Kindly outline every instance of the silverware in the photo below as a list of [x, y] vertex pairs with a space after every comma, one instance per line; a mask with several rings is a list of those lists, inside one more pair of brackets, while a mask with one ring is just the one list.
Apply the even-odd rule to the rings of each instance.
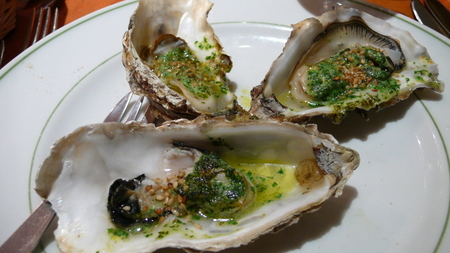
[[2, 246], [0, 249], [0, 253], [27, 253], [32, 251], [36, 246], [40, 239], [42, 235], [49, 225], [55, 216], [55, 212], [51, 207], [50, 203], [44, 200], [38, 207], [30, 216], [16, 231]]
[[54, 31], [58, 28], [58, 20], [59, 10], [57, 7], [53, 7], [58, 0], [44, 0], [37, 9], [34, 10], [33, 15], [30, 21], [30, 25], [24, 40], [23, 49], [27, 48]]
[[146, 110], [148, 109], [149, 105], [146, 101], [145, 97], [141, 96], [135, 101], [133, 106], [130, 106], [133, 95], [131, 91], [122, 98], [110, 112], [103, 122], [127, 122], [135, 120], [142, 122], [148, 122], [144, 115]]
[[5, 50], [5, 41], [3, 40], [1, 40], [0, 45], [0, 67], [2, 66], [3, 58]]
[[442, 28], [445, 32], [445, 33], [448, 38], [450, 34], [450, 11], [438, 0], [424, 0], [424, 1], [426, 5], [438, 22]]
[[411, 6], [414, 16], [418, 22], [427, 26], [447, 36], [449, 36], [443, 32], [446, 32], [440, 26], [437, 21], [434, 17], [424, 5], [418, 0], [411, 0]]
[[[56, 215], [49, 202], [44, 200], [19, 228], [18, 228], [0, 248], [0, 253], [31, 253], [38, 243], [42, 235]], [[134, 120], [142, 121], [146, 122], [146, 119], [144, 115], [149, 106], [144, 97], [140, 97], [133, 103], [131, 102], [133, 94], [130, 92], [123, 97], [109, 113], [104, 122], [126, 122]]]

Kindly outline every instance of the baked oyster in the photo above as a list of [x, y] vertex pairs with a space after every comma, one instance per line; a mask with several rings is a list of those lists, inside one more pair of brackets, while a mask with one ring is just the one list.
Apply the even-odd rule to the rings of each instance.
[[247, 244], [263, 234], [278, 230], [297, 221], [302, 214], [316, 210], [330, 196], [339, 196], [346, 182], [359, 164], [359, 156], [357, 152], [339, 145], [332, 136], [318, 132], [315, 125], [298, 125], [290, 122], [264, 121], [247, 121], [233, 122], [217, 117], [210, 120], [198, 119], [194, 121], [182, 120], [167, 122], [157, 128], [153, 124], [133, 123], [106, 123], [84, 126], [58, 141], [41, 167], [36, 180], [36, 191], [42, 197], [50, 201], [59, 218], [55, 237], [61, 252], [152, 252], [160, 248], [172, 247], [200, 251], [215, 251]]
[[207, 0], [186, 1], [182, 0], [140, 0], [138, 7], [130, 19], [129, 28], [125, 33], [123, 39], [123, 60], [131, 90], [136, 94], [148, 96], [157, 119], [166, 120], [184, 118], [192, 119], [200, 115], [234, 115], [241, 109], [237, 104], [236, 99], [226, 75], [232, 68], [232, 63], [230, 58], [224, 51], [207, 19], [207, 15], [213, 4]]
[[310, 18], [293, 25], [293, 30], [280, 56], [275, 60], [262, 83], [252, 90], [252, 103], [250, 112], [261, 118], [271, 117], [296, 122], [302, 122], [313, 116], [320, 115], [329, 117], [338, 124], [349, 111], [358, 110], [362, 112], [375, 108], [381, 109], [405, 99], [417, 88], [429, 88], [442, 93], [445, 85], [438, 79], [438, 68], [428, 54], [426, 48], [416, 42], [408, 32], [395, 27], [387, 22], [355, 9], [339, 8], [315, 18]]

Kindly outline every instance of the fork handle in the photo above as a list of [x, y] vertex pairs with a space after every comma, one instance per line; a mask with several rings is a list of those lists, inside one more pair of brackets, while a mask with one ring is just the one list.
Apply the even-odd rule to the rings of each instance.
[[38, 243], [42, 235], [51, 222], [55, 216], [55, 211], [51, 208], [51, 204], [47, 201], [43, 201], [21, 226], [18, 228], [0, 248], [0, 253], [27, 253], [32, 252]]

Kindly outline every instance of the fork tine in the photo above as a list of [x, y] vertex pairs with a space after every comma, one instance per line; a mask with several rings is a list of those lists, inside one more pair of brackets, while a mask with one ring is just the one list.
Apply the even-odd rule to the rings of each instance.
[[33, 29], [35, 25], [36, 15], [36, 10], [34, 7], [33, 11], [32, 16], [31, 16], [29, 24], [25, 38], [22, 48], [22, 50], [24, 50], [29, 47], [30, 39], [35, 35], [32, 35]]
[[55, 9], [53, 21], [51, 32], [54, 32], [58, 27], [58, 23], [59, 9], [57, 6]]
[[145, 97], [142, 96], [138, 98], [138, 99], [135, 103], [131, 109], [127, 119], [126, 122], [138, 120], [139, 114], [140, 116], [142, 111], [144, 114], [148, 107], [148, 103], [146, 104], [144, 103]]
[[3, 40], [1, 40], [0, 45], [0, 67], [2, 66], [3, 58], [5, 50], [5, 41]]
[[139, 114], [137, 115], [141, 115], [141, 117], [140, 119], [136, 118], [134, 119], [144, 123], [155, 123], [153, 118], [149, 118], [149, 116], [147, 113], [147, 112], [150, 107], [150, 103], [149, 98], [145, 97], [146, 96], [141, 96], [142, 102]]
[[32, 39], [32, 44], [35, 44], [39, 39], [39, 35], [41, 28], [42, 21], [43, 17], [43, 8], [40, 8], [38, 11], [38, 18], [36, 26], [34, 32], [33, 41]]
[[24, 50], [49, 34], [57, 30], [58, 24], [59, 11], [58, 7], [53, 7], [54, 0], [48, 4], [43, 5], [37, 9], [38, 8], [34, 8], [32, 17], [30, 23], [23, 46], [23, 50]]
[[[148, 109], [150, 105], [146, 97], [140, 96], [135, 102], [134, 100], [133, 106], [130, 106], [132, 97], [133, 95], [131, 91], [122, 98], [110, 112], [106, 118], [105, 118], [104, 122], [120, 122], [139, 121], [147, 123], [147, 118], [146, 120], [145, 114]], [[125, 121], [125, 116], [128, 116]]]
[[127, 108], [132, 96], [132, 95], [131, 91], [124, 96], [110, 112], [106, 118], [105, 118], [104, 122], [120, 122], [125, 114]]
[[51, 10], [52, 9], [48, 8], [46, 9], [45, 10], [45, 20], [43, 28], [43, 30], [41, 38], [46, 37], [44, 36], [48, 35], [48, 29], [50, 22]]

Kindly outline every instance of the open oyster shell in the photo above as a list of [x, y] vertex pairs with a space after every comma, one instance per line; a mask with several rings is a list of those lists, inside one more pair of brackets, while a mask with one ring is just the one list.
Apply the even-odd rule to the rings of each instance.
[[[108, 123], [84, 126], [58, 141], [41, 167], [36, 180], [36, 190], [40, 196], [50, 201], [59, 218], [58, 225], [55, 235], [59, 248], [64, 252], [151, 252], [160, 248], [171, 247], [199, 250], [216, 251], [249, 243], [261, 235], [281, 228], [297, 221], [302, 214], [318, 209], [327, 198], [340, 195], [345, 183], [359, 164], [359, 156], [357, 152], [339, 145], [332, 136], [318, 132], [315, 125], [299, 125], [287, 122], [263, 121], [251, 121], [231, 122], [216, 117], [212, 120], [181, 120], [168, 122], [159, 127], [150, 124], [132, 123], [128, 124]], [[188, 191], [194, 186], [183, 187], [193, 178], [188, 176], [197, 171], [198, 162], [206, 154], [213, 154], [229, 164], [224, 166], [247, 182], [244, 197], [228, 207], [221, 205], [219, 212], [208, 212], [215, 202], [211, 199], [200, 201], [190, 207], [191, 195], [185, 195], [179, 190]], [[213, 182], [230, 183], [231, 176], [218, 173]], [[164, 190], [168, 199], [158, 198]], [[170, 200], [175, 192], [175, 203]], [[219, 194], [220, 197], [235, 194]]]
[[335, 123], [339, 123], [348, 112], [354, 110], [368, 110], [374, 108], [380, 109], [394, 104], [406, 98], [417, 88], [430, 88], [442, 93], [445, 85], [437, 79], [438, 73], [437, 67], [428, 54], [426, 48], [416, 42], [408, 32], [395, 27], [387, 22], [355, 9], [340, 8], [315, 18], [310, 18], [293, 25], [293, 30], [281, 54], [274, 62], [262, 83], [252, 90], [252, 103], [250, 112], [262, 118], [271, 117], [290, 121], [301, 122], [313, 116], [321, 115], [330, 117]]
[[208, 13], [212, 6], [211, 2], [207, 0], [186, 1], [182, 0], [139, 0], [139, 6], [131, 17], [128, 30], [123, 36], [123, 61], [127, 74], [127, 79], [133, 92], [150, 98], [154, 109], [156, 117], [162, 120], [185, 118], [192, 119], [200, 115], [221, 115], [234, 114], [241, 109], [236, 102], [236, 96], [231, 92], [226, 75], [232, 68], [231, 58], [225, 54], [212, 28], [206, 20]]

